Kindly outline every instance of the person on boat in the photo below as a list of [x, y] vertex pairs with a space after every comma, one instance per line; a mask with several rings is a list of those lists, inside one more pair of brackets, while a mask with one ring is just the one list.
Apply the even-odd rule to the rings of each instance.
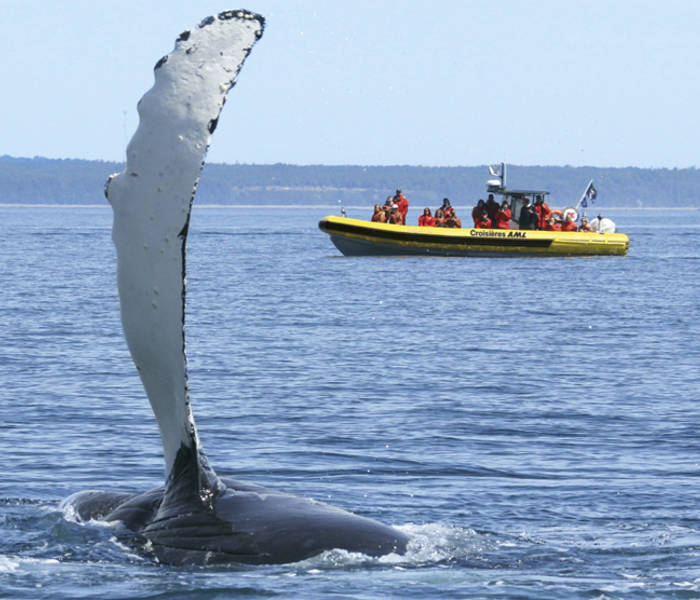
[[534, 207], [530, 202], [529, 198], [527, 196], [523, 198], [523, 205], [521, 208], [519, 218], [519, 228], [531, 230], [536, 229], [537, 225], [538, 214]]
[[503, 200], [502, 204], [496, 214], [495, 218], [495, 222], [492, 222], [494, 228], [503, 229], [510, 229], [510, 222], [512, 214], [509, 204], [507, 200]]
[[398, 204], [392, 204], [389, 212], [387, 216], [386, 222], [392, 224], [402, 224], [402, 217], [398, 209]]
[[567, 214], [565, 219], [561, 226], [561, 231], [571, 231], [576, 232], [578, 229], [576, 223], [571, 214]]
[[548, 231], [561, 231], [561, 226], [552, 214], [547, 220], [543, 229], [543, 230]]
[[454, 215], [454, 210], [448, 198], [444, 198], [443, 201], [441, 208], [445, 217], [449, 219], [449, 218], [453, 213]]
[[407, 210], [408, 212], [409, 203], [405, 196], [402, 193], [402, 189], [397, 189], [393, 201], [397, 206], [402, 219], [401, 223], [405, 225]]
[[447, 220], [445, 227], [452, 228], [461, 228], [462, 226], [461, 220], [456, 214], [453, 209], [450, 215]]
[[420, 226], [435, 226], [436, 224], [435, 218], [432, 216], [430, 208], [426, 207], [423, 214], [419, 217], [418, 224]]
[[544, 201], [543, 195], [537, 195], [535, 202], [535, 209], [537, 212], [537, 229], [544, 229], [546, 223], [552, 213], [552, 211], [549, 207]]
[[383, 223], [386, 222], [386, 214], [382, 206], [375, 204], [374, 207], [374, 212], [371, 219], [372, 222], [379, 222]]
[[446, 225], [447, 219], [442, 208], [443, 207], [441, 207], [436, 210], [434, 218], [435, 220], [435, 226], [439, 227], [443, 227]]
[[586, 216], [582, 216], [581, 221], [581, 223], [578, 229], [579, 231], [588, 232], [592, 232], [594, 231], [589, 222]]
[[475, 225], [475, 229], [488, 229], [492, 228], [492, 224], [491, 220], [488, 215], [488, 212], [485, 208], [482, 212]]
[[489, 194], [485, 205], [490, 221], [494, 224], [496, 220], [496, 216], [499, 210], [499, 205], [495, 199], [493, 194]]
[[485, 210], [485, 203], [483, 199], [479, 199], [476, 206], [472, 209], [472, 217], [474, 224], [475, 228], [481, 217], [482, 212]]

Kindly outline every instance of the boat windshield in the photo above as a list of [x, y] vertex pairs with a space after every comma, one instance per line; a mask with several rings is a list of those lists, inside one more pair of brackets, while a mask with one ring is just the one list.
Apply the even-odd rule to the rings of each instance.
[[499, 189], [489, 189], [489, 192], [502, 196], [500, 202], [506, 200], [511, 207], [512, 215], [511, 219], [517, 223], [519, 223], [520, 212], [526, 198], [534, 205], [539, 197], [546, 201], [546, 197], [550, 192], [543, 190], [520, 190], [501, 188]]

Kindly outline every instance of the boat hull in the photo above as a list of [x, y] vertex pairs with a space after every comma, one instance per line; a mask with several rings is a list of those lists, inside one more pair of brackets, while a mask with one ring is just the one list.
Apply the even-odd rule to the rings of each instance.
[[478, 256], [514, 256], [529, 255], [550, 256], [625, 255], [628, 249], [629, 237], [623, 234], [518, 230], [480, 229], [460, 229], [408, 226], [372, 222], [342, 217], [329, 216], [319, 221], [319, 228], [330, 236], [332, 242], [345, 256], [392, 255]]

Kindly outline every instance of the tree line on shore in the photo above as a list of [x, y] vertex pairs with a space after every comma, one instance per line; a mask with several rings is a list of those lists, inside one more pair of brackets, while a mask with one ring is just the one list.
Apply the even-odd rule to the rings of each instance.
[[[203, 204], [242, 205], [329, 205], [370, 206], [382, 202], [397, 188], [402, 188], [413, 208], [437, 205], [447, 196], [454, 204], [470, 206], [486, 196], [485, 185], [489, 175], [486, 165], [457, 167], [389, 166], [337, 166], [276, 164], [262, 165], [206, 164], [197, 191], [197, 202]], [[598, 193], [597, 204], [605, 208], [632, 207], [700, 207], [700, 171], [694, 167], [679, 169], [611, 168], [559, 166], [508, 166], [508, 186], [512, 188], [548, 190], [557, 205], [572, 205], [577, 202], [589, 180], [594, 179]], [[0, 204], [100, 204], [105, 202], [102, 190], [107, 176], [123, 169], [123, 163], [75, 159], [17, 158], [2, 155], [0, 159]]]

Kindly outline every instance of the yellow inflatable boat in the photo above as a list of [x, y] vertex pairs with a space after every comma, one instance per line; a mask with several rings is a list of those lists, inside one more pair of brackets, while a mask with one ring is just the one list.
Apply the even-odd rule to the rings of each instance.
[[490, 256], [540, 255], [545, 256], [624, 255], [628, 251], [629, 239], [627, 235], [619, 233], [573, 232], [502, 229], [456, 229], [440, 227], [424, 227], [379, 223], [329, 215], [319, 222], [319, 228], [330, 236], [332, 242], [345, 256], [377, 255]]
[[[545, 190], [513, 189], [506, 186], [506, 164], [488, 166], [492, 179], [487, 181], [487, 191], [491, 196], [498, 195], [511, 210], [510, 229], [497, 229], [430, 227], [409, 226], [329, 216], [319, 222], [320, 229], [329, 234], [333, 243], [345, 255], [426, 255], [449, 256], [493, 256], [530, 255], [553, 256], [625, 255], [629, 245], [629, 236], [616, 232], [615, 222], [600, 216], [590, 222], [593, 231], [555, 231], [520, 228], [520, 219], [527, 211], [527, 206], [543, 202], [549, 192]], [[598, 195], [591, 179], [576, 206], [557, 211], [561, 217], [575, 222], [579, 217], [579, 209], [585, 209]]]

